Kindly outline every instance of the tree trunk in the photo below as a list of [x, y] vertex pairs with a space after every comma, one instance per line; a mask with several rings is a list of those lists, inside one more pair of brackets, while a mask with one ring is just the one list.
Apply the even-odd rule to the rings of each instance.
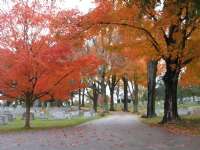
[[93, 108], [95, 112], [97, 112], [98, 98], [98, 94], [96, 90], [94, 88], [93, 91], [93, 99], [94, 97], [93, 102]]
[[165, 123], [175, 121], [179, 119], [179, 117], [177, 107], [177, 87], [178, 83], [179, 71], [176, 70], [172, 68], [170, 64], [166, 64], [166, 72], [163, 78], [163, 79], [165, 86], [165, 95], [164, 110], [164, 114], [163, 118], [162, 123]]
[[138, 111], [138, 85], [137, 81], [134, 81], [135, 92], [134, 95], [135, 93], [134, 99], [135, 97], [134, 102], [134, 113], [137, 113]]
[[71, 96], [71, 106], [73, 106], [74, 105], [73, 98], [74, 95], [72, 91]]
[[148, 92], [147, 107], [147, 117], [150, 118], [156, 116], [155, 109], [155, 91], [156, 81], [157, 65], [158, 62], [155, 60], [151, 60], [148, 64], [148, 76], [147, 74], [148, 78], [147, 76], [148, 80], [147, 78], [148, 82]]
[[27, 96], [25, 102], [26, 107], [26, 111], [25, 114], [26, 112], [25, 117], [25, 124], [24, 128], [30, 128], [30, 112], [31, 104], [31, 100], [30, 96]]
[[109, 87], [110, 89], [110, 98], [111, 96], [110, 103], [110, 111], [114, 111], [114, 91], [116, 84], [116, 75], [112, 75], [112, 77], [111, 82]]
[[78, 103], [79, 101], [78, 106], [79, 110], [81, 110], [81, 90], [80, 88], [78, 92], [79, 96], [79, 97], [78, 101], [79, 99]]
[[193, 104], [195, 101], [195, 96], [192, 92]]
[[101, 93], [103, 97], [104, 101], [104, 111], [107, 112], [108, 112], [108, 101], [106, 95], [106, 91], [105, 76], [106, 66], [104, 65], [103, 64], [101, 70], [102, 68], [101, 72], [102, 70], [101, 75]]
[[114, 111], [114, 89], [112, 87], [110, 90], [110, 98], [111, 96], [110, 103], [110, 111]]
[[96, 97], [93, 101], [93, 108], [96, 113], [97, 111], [97, 99]]
[[[119, 101], [119, 89], [120, 91], [119, 86], [118, 84], [116, 91], [117, 102], [118, 101]], [[119, 103], [120, 103], [121, 102], [119, 102]]]
[[82, 92], [82, 107], [86, 106], [85, 105], [85, 89], [83, 89]]
[[128, 112], [128, 80], [126, 76], [123, 77], [124, 87], [124, 111], [127, 112]]

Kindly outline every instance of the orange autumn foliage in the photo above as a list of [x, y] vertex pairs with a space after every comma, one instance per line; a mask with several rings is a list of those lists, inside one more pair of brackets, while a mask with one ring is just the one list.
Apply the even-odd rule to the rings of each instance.
[[[98, 29], [101, 25], [101, 28], [105, 28], [109, 25], [118, 30], [120, 39], [120, 43], [116, 43], [115, 47], [131, 48], [135, 50], [132, 53], [144, 55], [150, 59], [162, 59], [170, 63], [171, 69], [179, 69], [176, 71], [180, 71], [180, 69], [189, 63], [196, 58], [198, 58], [200, 53], [198, 49], [200, 41], [200, 31], [199, 27], [200, 19], [195, 11], [195, 2], [191, 0], [183, 3], [180, 3], [177, 1], [168, 0], [164, 2], [165, 7], [156, 8], [156, 5], [162, 5], [158, 2], [153, 0], [149, 1], [145, 4], [138, 0], [134, 1], [128, 1], [118, 0], [114, 1], [104, 0], [97, 3], [97, 9], [85, 16], [86, 24], [91, 24]], [[92, 17], [95, 15], [102, 16], [102, 18], [98, 17], [98, 22], [93, 22]], [[97, 10], [100, 10], [104, 8], [105, 13], [100, 13], [102, 12]], [[174, 63], [178, 60], [177, 64]], [[174, 13], [175, 10], [178, 13]]]
[[71, 92], [81, 87], [86, 86], [80, 80], [86, 76], [94, 75], [96, 73], [96, 69], [99, 63], [95, 56], [91, 55], [84, 56], [80, 58], [70, 45], [63, 40], [57, 39], [51, 31], [51, 22], [54, 14], [50, 7], [47, 7], [36, 1], [30, 3], [22, 2], [16, 2], [9, 12], [1, 12], [0, 27], [0, 85], [1, 99], [14, 100], [17, 98], [24, 100], [30, 95], [32, 101], [38, 99], [47, 100], [53, 98], [64, 100], [68, 97]]
[[[178, 0], [164, 0], [166, 1], [148, 0], [144, 1], [138, 0], [131, 1], [117, 0], [112, 1], [108, 0], [99, 1], [96, 11], [91, 12], [85, 16], [86, 24], [96, 26], [96, 31], [100, 28], [105, 28], [108, 26], [115, 28], [117, 30], [120, 41], [118, 43], [114, 43], [114, 47], [118, 46], [123, 49], [129, 48], [135, 51], [129, 52], [139, 56], [144, 55], [146, 59], [154, 60], [158, 60], [162, 59], [165, 63], [165, 71], [162, 78], [165, 85], [165, 98], [163, 123], [170, 121], [179, 119], [177, 108], [177, 86], [183, 69], [189, 65], [195, 63], [200, 57], [199, 45], [200, 41], [200, 5], [199, 1], [195, 0], [182, 1]], [[98, 16], [98, 21], [93, 22], [90, 18], [95, 15]], [[104, 13], [101, 13], [101, 8], [99, 7], [106, 8]], [[101, 3], [108, 5], [102, 7]], [[100, 19], [99, 15], [102, 15], [102, 19]]]

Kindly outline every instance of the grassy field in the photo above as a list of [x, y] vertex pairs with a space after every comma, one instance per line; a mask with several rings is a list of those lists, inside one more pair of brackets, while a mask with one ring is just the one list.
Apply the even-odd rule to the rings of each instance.
[[59, 120], [42, 120], [36, 119], [31, 121], [31, 129], [25, 129], [23, 128], [24, 124], [24, 120], [22, 120], [19, 118], [12, 122], [10, 122], [6, 125], [1, 125], [0, 128], [0, 133], [14, 132], [18, 131], [33, 130], [41, 130], [53, 128], [62, 128], [75, 126], [86, 122], [92, 120], [100, 118], [100, 116], [96, 116], [96, 117], [89, 118], [79, 117], [73, 119]]
[[151, 126], [161, 127], [166, 129], [170, 132], [177, 134], [181, 134], [194, 135], [200, 135], [200, 115], [190, 115], [186, 116], [181, 116], [181, 120], [176, 122], [171, 123], [163, 125], [157, 124], [161, 121], [162, 117], [158, 117], [147, 119], [149, 118], [142, 118], [142, 121], [147, 124]]
[[198, 104], [194, 104], [190, 103], [192, 104], [180, 104], [179, 103], [178, 108], [189, 108], [200, 109], [200, 105]]

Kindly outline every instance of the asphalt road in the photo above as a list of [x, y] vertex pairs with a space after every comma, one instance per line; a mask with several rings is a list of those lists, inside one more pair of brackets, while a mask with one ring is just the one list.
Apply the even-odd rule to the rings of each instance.
[[0, 150], [200, 150], [200, 137], [177, 135], [172, 134], [160, 128], [152, 128], [140, 122], [137, 116], [125, 113], [116, 113], [108, 117], [86, 123], [82, 125], [70, 128], [62, 129], [54, 129], [42, 131], [33, 131], [17, 133], [4, 134], [0, 134]]

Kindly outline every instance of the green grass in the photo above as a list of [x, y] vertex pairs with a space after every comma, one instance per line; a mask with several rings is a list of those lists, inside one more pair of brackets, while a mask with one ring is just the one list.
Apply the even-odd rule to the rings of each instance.
[[54, 128], [62, 128], [75, 126], [86, 122], [89, 121], [100, 118], [100, 116], [96, 116], [96, 117], [89, 118], [79, 117], [73, 119], [59, 120], [38, 120], [40, 119], [32, 120], [31, 123], [31, 129], [27, 129], [23, 128], [24, 126], [24, 120], [22, 120], [18, 118], [14, 121], [13, 122], [9, 122], [9, 124], [5, 125], [1, 125], [0, 128], [0, 133], [15, 132], [21, 131], [34, 130], [42, 130]]
[[159, 123], [162, 119], [162, 117], [158, 116], [159, 117], [147, 118], [141, 118], [143, 123], [151, 125], [155, 125]]
[[[199, 126], [200, 128], [200, 115], [188, 115], [184, 116], [181, 116], [181, 120], [177, 122], [177, 124], [184, 125], [192, 125], [190, 124], [197, 126]], [[158, 124], [162, 119], [162, 117], [160, 116], [156, 116], [158, 117], [150, 118], [142, 118], [142, 120], [144, 123], [151, 124]]]
[[198, 108], [196, 109], [200, 108], [200, 105], [198, 104], [194, 104], [190, 103], [192, 104], [178, 104], [178, 107], [181, 108]]
[[166, 128], [168, 131], [176, 133], [180, 133], [192, 135], [200, 135], [200, 115], [188, 115], [186, 116], [181, 116], [181, 120], [179, 121], [168, 124], [162, 125], [158, 125], [158, 124], [162, 119], [162, 117], [148, 118], [142, 118], [142, 122], [149, 125], [153, 126], [157, 126]]
[[[138, 105], [138, 113], [136, 114], [141, 115], [142, 115], [146, 113], [146, 105]], [[116, 104], [114, 105], [115, 111], [123, 111], [124, 106], [121, 102], [121, 104]], [[128, 108], [129, 112], [133, 112], [134, 108], [133, 110], [133, 106], [132, 101], [128, 106]]]

